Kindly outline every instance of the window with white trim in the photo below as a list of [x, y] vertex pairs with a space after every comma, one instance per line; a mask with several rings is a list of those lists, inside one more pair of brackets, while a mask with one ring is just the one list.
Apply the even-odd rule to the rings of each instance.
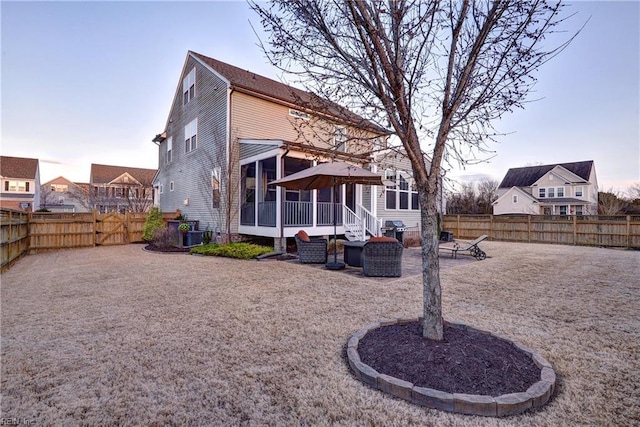
[[189, 153], [197, 148], [197, 123], [198, 121], [197, 118], [185, 126], [185, 153]]
[[310, 118], [308, 114], [294, 109], [289, 109], [289, 115], [298, 118], [305, 120], [309, 120]]
[[539, 188], [539, 198], [545, 198], [546, 196], [546, 189], [544, 188]]
[[347, 152], [347, 131], [345, 127], [339, 126], [335, 126], [334, 133], [334, 146], [336, 151], [343, 152]]
[[396, 197], [397, 191], [395, 171], [391, 170], [385, 170], [385, 178], [391, 185], [385, 185], [385, 209], [390, 210], [395, 210], [397, 205], [396, 202]]
[[401, 171], [387, 170], [385, 173], [385, 180], [394, 185], [385, 185], [385, 210], [419, 210], [419, 204], [417, 187], [410, 174]]
[[174, 183], [174, 181], [170, 181], [170, 192], [173, 192], [175, 188]]
[[29, 192], [30, 188], [30, 182], [26, 181], [16, 181], [10, 180], [12, 181], [5, 181], [5, 191], [16, 192]]
[[556, 189], [556, 193], [557, 197], [564, 197], [564, 187], [557, 187]]
[[166, 163], [170, 163], [172, 160], [172, 137], [170, 137], [167, 139], [166, 158]]
[[583, 186], [578, 186], [576, 187], [575, 188], [575, 197], [583, 197]]
[[567, 215], [567, 206], [565, 205], [561, 205], [563, 206], [559, 206], [559, 214], [562, 215]]
[[186, 105], [190, 100], [194, 98], [195, 94], [195, 66], [183, 80], [183, 105]]
[[212, 194], [212, 208], [219, 208], [221, 199], [220, 187], [221, 177], [221, 167], [217, 167], [212, 170], [211, 174]]
[[512, 195], [512, 203], [517, 204], [518, 202], [518, 195]]
[[163, 184], [159, 184], [158, 191], [159, 194], [163, 194], [164, 190], [163, 189]]
[[547, 189], [547, 197], [550, 198], [554, 198], [555, 196], [555, 188], [553, 187], [551, 187]]
[[583, 207], [582, 205], [578, 205], [576, 206], [575, 207], [575, 214], [578, 215], [583, 215]]

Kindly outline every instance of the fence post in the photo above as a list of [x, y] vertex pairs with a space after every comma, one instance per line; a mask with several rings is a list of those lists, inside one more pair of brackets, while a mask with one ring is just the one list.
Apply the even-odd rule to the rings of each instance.
[[573, 215], [573, 244], [576, 245], [577, 245], [577, 215]]
[[528, 234], [527, 235], [527, 239], [528, 243], [531, 243], [531, 214], [530, 214], [527, 216], [528, 222], [527, 226], [528, 224], [527, 230]]
[[490, 239], [493, 239], [493, 215], [490, 215], [490, 230], [489, 235]]
[[457, 215], [457, 220], [456, 233], [455, 235], [459, 237], [460, 235], [460, 214]]
[[94, 248], [96, 246], [97, 236], [97, 212], [95, 208], [93, 211], [93, 235], [92, 240], [93, 240], [92, 244]]
[[627, 248], [631, 248], [631, 215], [627, 215], [626, 218], [627, 228], [626, 226], [627, 234]]

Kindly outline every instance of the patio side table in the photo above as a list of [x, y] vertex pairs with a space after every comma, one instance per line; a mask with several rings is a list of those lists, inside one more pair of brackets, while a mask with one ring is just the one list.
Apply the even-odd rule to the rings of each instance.
[[343, 243], [344, 251], [344, 261], [347, 265], [355, 267], [363, 267], [362, 251], [366, 241], [347, 241]]

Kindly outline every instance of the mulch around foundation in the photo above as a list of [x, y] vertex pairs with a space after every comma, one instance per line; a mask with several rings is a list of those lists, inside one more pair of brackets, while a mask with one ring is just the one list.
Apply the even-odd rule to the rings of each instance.
[[408, 381], [417, 386], [429, 388], [445, 392], [497, 396], [511, 393], [524, 392], [540, 378], [540, 370], [529, 356], [509, 343], [496, 337], [450, 326], [445, 323], [444, 341], [433, 341], [422, 337], [422, 322], [388, 325], [370, 332], [359, 341], [358, 352], [362, 361], [380, 373]]
[[147, 251], [155, 252], [172, 253], [189, 253], [190, 249], [188, 248], [181, 248], [170, 246], [169, 247], [165, 246], [157, 246], [152, 244], [148, 244], [144, 249]]

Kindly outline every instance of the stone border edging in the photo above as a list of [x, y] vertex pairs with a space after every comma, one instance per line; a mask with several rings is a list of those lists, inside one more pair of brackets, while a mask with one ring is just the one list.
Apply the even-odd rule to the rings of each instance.
[[474, 415], [501, 417], [518, 414], [533, 408], [539, 408], [547, 403], [555, 389], [556, 377], [554, 370], [548, 361], [538, 354], [518, 342], [501, 335], [493, 333], [487, 330], [461, 323], [447, 322], [450, 326], [493, 336], [509, 343], [531, 357], [533, 361], [541, 370], [541, 378], [524, 392], [512, 393], [495, 397], [491, 396], [455, 393], [449, 393], [428, 388], [419, 387], [409, 382], [380, 373], [361, 361], [358, 351], [359, 341], [369, 332], [385, 326], [422, 321], [421, 317], [413, 318], [382, 319], [361, 329], [351, 336], [347, 345], [347, 355], [349, 364], [358, 379], [376, 389], [421, 406], [450, 412]]

